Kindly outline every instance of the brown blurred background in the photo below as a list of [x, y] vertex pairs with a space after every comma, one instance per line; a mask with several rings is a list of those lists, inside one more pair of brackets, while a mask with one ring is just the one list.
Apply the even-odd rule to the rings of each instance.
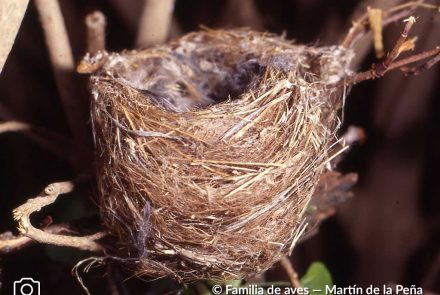
[[[439, 80], [440, 65], [418, 76], [405, 78], [398, 72], [394, 72], [377, 81], [368, 81], [352, 88], [345, 109], [345, 121], [341, 133], [350, 125], [361, 126], [367, 133], [366, 143], [353, 147], [339, 166], [340, 171], [360, 173], [359, 182], [354, 191], [356, 196], [339, 208], [336, 216], [323, 223], [318, 234], [295, 249], [291, 262], [302, 275], [312, 261], [321, 260], [327, 265], [337, 285], [343, 286], [356, 284], [360, 286], [379, 285], [390, 282], [423, 287], [433, 292], [440, 293], [440, 88]], [[285, 33], [287, 38], [311, 45], [337, 45], [351, 24], [351, 20], [365, 11], [367, 6], [388, 7], [405, 1], [395, 0], [370, 1], [282, 0], [274, 1], [230, 0], [176, 0], [171, 38], [198, 29], [201, 24], [211, 27], [247, 27], [279, 33]], [[0, 121], [16, 119], [59, 133], [68, 134], [68, 128], [58, 96], [41, 28], [35, 8], [31, 1], [11, 53], [0, 77]], [[21, 133], [0, 134], [0, 232], [16, 228], [10, 211], [49, 183], [73, 178], [76, 172], [63, 160]], [[35, 245], [19, 252], [0, 258], [0, 294], [9, 294], [13, 281], [25, 276], [30, 276], [41, 281], [42, 294], [79, 294], [82, 290], [70, 273], [72, 265], [85, 255], [77, 251], [40, 245]], [[107, 50], [114, 51], [133, 48], [143, 5], [143, 0], [60, 0], [76, 62], [80, 60], [86, 51], [84, 17], [97, 8], [107, 16]], [[85, 217], [96, 221], [97, 210], [87, 197], [94, 191], [91, 187], [76, 192], [77, 198], [62, 198], [35, 218], [37, 224], [40, 216], [51, 215], [56, 223]], [[440, 17], [438, 12], [416, 10], [418, 20], [411, 35], [418, 35], [416, 53], [432, 48], [440, 44]], [[159, 280], [153, 283], [130, 279], [123, 283], [123, 294], [159, 294], [180, 288], [177, 284]], [[103, 268], [86, 275], [85, 279], [94, 294], [109, 294]], [[368, 42], [359, 46], [356, 69], [366, 69], [376, 60]], [[390, 50], [403, 24], [395, 23], [386, 28], [384, 33], [385, 47]], [[273, 281], [285, 280], [286, 276], [277, 265], [265, 275], [267, 279]], [[87, 77], [81, 76], [81, 95], [78, 99], [87, 104]], [[116, 272], [121, 281], [126, 276], [121, 272]], [[438, 6], [440, 1], [429, 1]]]

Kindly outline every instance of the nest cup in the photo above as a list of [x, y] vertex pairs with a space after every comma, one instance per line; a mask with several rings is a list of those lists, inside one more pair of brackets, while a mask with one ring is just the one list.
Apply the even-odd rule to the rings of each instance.
[[340, 108], [344, 89], [337, 83], [347, 75], [351, 53], [340, 47], [312, 47], [295, 45], [279, 36], [242, 30], [223, 31], [205, 30], [187, 35], [172, 43], [144, 50], [110, 54], [101, 70], [92, 76], [92, 121], [95, 135], [99, 204], [103, 222], [114, 241], [111, 246], [112, 255], [118, 257], [136, 275], [154, 277], [171, 276], [181, 281], [200, 279], [226, 280], [245, 277], [268, 269], [284, 255], [290, 254], [305, 228], [303, 214], [337, 140], [335, 134], [339, 124], [337, 112]]

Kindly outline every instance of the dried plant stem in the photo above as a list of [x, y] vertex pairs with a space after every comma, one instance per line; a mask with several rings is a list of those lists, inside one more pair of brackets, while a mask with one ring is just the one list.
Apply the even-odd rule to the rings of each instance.
[[419, 74], [423, 71], [432, 67], [436, 63], [440, 61], [439, 55], [440, 53], [440, 47], [436, 47], [436, 48], [402, 59], [390, 64], [384, 71], [383, 68], [378, 72], [374, 66], [369, 70], [362, 72], [356, 74], [350, 78], [344, 81], [345, 85], [353, 85], [364, 81], [378, 78], [382, 76], [389, 71], [394, 69], [401, 68], [409, 64], [413, 63], [433, 57], [434, 57], [420, 67], [413, 68], [413, 70], [407, 70], [403, 69], [405, 74]]
[[99, 52], [105, 50], [106, 46], [105, 33], [106, 21], [105, 17], [103, 13], [99, 11], [94, 11], [96, 12], [91, 13], [86, 16], [85, 23], [87, 27], [87, 40], [88, 52], [93, 56]]
[[2, 0], [0, 3], [0, 65], [0, 73], [1, 73], [7, 58], [11, 50], [15, 40], [18, 30], [20, 26], [28, 5], [29, 0]]
[[13, 121], [10, 121], [6, 122], [0, 123], [0, 134], [2, 133], [13, 132], [22, 131], [26, 131], [31, 129], [30, 125], [25, 123]]
[[35, 228], [30, 221], [30, 215], [35, 212], [39, 211], [44, 207], [53, 203], [57, 199], [59, 195], [71, 192], [75, 185], [70, 181], [65, 182], [59, 182], [48, 185], [38, 197], [30, 199], [24, 204], [14, 210], [14, 217], [19, 223], [19, 228], [20, 233], [38, 242], [43, 243], [78, 248], [83, 250], [96, 251], [102, 251], [102, 246], [95, 241], [106, 235], [102, 231], [92, 235], [81, 237], [62, 235], [58, 235]]
[[[421, 7], [419, 8], [432, 9], [438, 9], [439, 7], [434, 5], [423, 3], [423, 1], [411, 1], [391, 8], [383, 12], [384, 16], [382, 26], [386, 26], [391, 23], [403, 18], [407, 17], [412, 14], [415, 9]], [[352, 46], [358, 39], [366, 33], [368, 24], [368, 13], [362, 15], [358, 20], [354, 21], [353, 25], [348, 32], [341, 43], [341, 47], [342, 46], [347, 48]]]
[[157, 44], [162, 43], [167, 39], [172, 21], [172, 16], [175, 0], [144, 0], [144, 7], [141, 19], [139, 25], [139, 29], [136, 43], [137, 47], [146, 47]]
[[[13, 252], [18, 251], [26, 247], [35, 243], [36, 241], [26, 236], [21, 235], [19, 236], [15, 236], [10, 232], [6, 232], [0, 235], [0, 255], [4, 254], [8, 254]], [[63, 225], [52, 225], [42, 229], [44, 232], [54, 234], [65, 233], [72, 232], [67, 225]]]
[[286, 273], [293, 288], [300, 288], [301, 286], [298, 277], [298, 275], [293, 266], [291, 262], [288, 257], [284, 256], [283, 256], [280, 261], [281, 266], [282, 266]]
[[63, 18], [59, 4], [57, 0], [35, 0], [35, 4], [39, 14], [40, 19], [43, 29], [47, 45], [57, 87], [69, 125], [77, 143], [84, 144], [88, 142], [87, 137], [87, 133], [83, 131], [85, 122], [82, 118], [82, 113], [80, 104], [77, 81], [74, 76], [75, 72], [75, 66], [72, 52]]
[[386, 73], [391, 70], [405, 66], [412, 63], [426, 59], [433, 58], [421, 67], [412, 70], [408, 70], [406, 74], [417, 74], [431, 67], [439, 61], [440, 46], [430, 50], [396, 61], [399, 55], [403, 52], [413, 48], [414, 44], [413, 40], [407, 41], [408, 35], [416, 20], [412, 16], [405, 20], [406, 24], [392, 50], [388, 53], [386, 58], [381, 63], [374, 65], [367, 71], [358, 73], [341, 82], [342, 84], [349, 85], [353, 85], [366, 80], [375, 79], [381, 77]]
[[[437, 63], [440, 62], [440, 52], [436, 55], [431, 59], [430, 59], [425, 63], [421, 65], [415, 67], [405, 68], [401, 68], [401, 71], [406, 75], [416, 75], [420, 74], [425, 71], [428, 70]], [[436, 51], [440, 51], [440, 50], [436, 50]]]

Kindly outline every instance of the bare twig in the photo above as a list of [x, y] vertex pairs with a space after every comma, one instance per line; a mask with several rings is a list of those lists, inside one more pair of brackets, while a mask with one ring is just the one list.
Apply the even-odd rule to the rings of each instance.
[[39, 14], [43, 29], [55, 79], [59, 93], [69, 125], [77, 143], [80, 145], [88, 143], [87, 134], [84, 130], [85, 121], [82, 117], [83, 113], [81, 107], [80, 100], [81, 96], [78, 92], [78, 86], [74, 77], [75, 71], [75, 66], [72, 52], [63, 18], [59, 4], [57, 0], [35, 0], [35, 4]]
[[[14, 253], [12, 252], [18, 251], [26, 247], [35, 243], [36, 241], [26, 236], [21, 235], [19, 236], [15, 236], [10, 232], [6, 232], [0, 235], [0, 255], [5, 254]], [[72, 232], [67, 225], [52, 225], [43, 229], [43, 231], [49, 233], [53, 234], [66, 233], [70, 233]]]
[[405, 75], [418, 75], [427, 70], [428, 70], [437, 63], [440, 62], [440, 53], [436, 55], [431, 59], [430, 59], [425, 63], [422, 64], [418, 66], [412, 67], [404, 67], [400, 69]]
[[[384, 16], [382, 26], [386, 26], [391, 23], [400, 19], [407, 17], [413, 13], [416, 8], [421, 8], [437, 10], [440, 8], [434, 5], [424, 3], [420, 1], [411, 1], [391, 8], [383, 12]], [[353, 26], [351, 27], [341, 43], [341, 47], [342, 46], [347, 48], [353, 46], [359, 38], [363, 36], [367, 31], [368, 23], [368, 14], [366, 13], [360, 17], [360, 18], [353, 22]]]
[[90, 55], [94, 56], [100, 51], [105, 51], [106, 46], [105, 33], [106, 21], [105, 17], [103, 13], [99, 11], [95, 11], [87, 15], [85, 19], [85, 23], [87, 27], [87, 41], [88, 51]]
[[0, 65], [0, 73], [1, 73], [7, 58], [11, 50], [13, 45], [20, 26], [28, 5], [29, 0], [2, 0], [0, 3]]
[[14, 210], [14, 217], [19, 223], [19, 228], [20, 233], [38, 242], [61, 246], [65, 246], [77, 248], [84, 250], [95, 251], [102, 251], [102, 246], [95, 241], [106, 235], [102, 231], [92, 235], [81, 237], [54, 234], [35, 228], [30, 221], [30, 215], [35, 212], [39, 211], [44, 207], [53, 203], [57, 199], [60, 194], [65, 194], [71, 192], [75, 186], [71, 181], [59, 182], [48, 185], [38, 197], [29, 200], [24, 204]]
[[415, 62], [433, 57], [435, 57], [429, 61], [418, 70], [408, 71], [408, 74], [421, 72], [425, 69], [428, 69], [438, 62], [438, 58], [437, 56], [440, 52], [440, 47], [437, 47], [431, 50], [424, 52], [396, 61], [396, 60], [401, 53], [408, 50], [412, 50], [414, 46], [414, 39], [410, 40], [407, 40], [409, 32], [416, 21], [412, 16], [405, 20], [406, 24], [394, 46], [385, 59], [381, 63], [374, 65], [367, 71], [358, 73], [339, 83], [347, 85], [352, 85], [366, 80], [375, 79], [381, 77], [386, 73], [391, 70], [402, 67]]
[[284, 256], [283, 256], [280, 261], [281, 266], [282, 266], [286, 273], [293, 288], [300, 288], [301, 286], [298, 277], [298, 275], [290, 261], [288, 257]]
[[[389, 71], [394, 69], [401, 68], [407, 65], [423, 60], [434, 57], [434, 58], [426, 63], [426, 65], [422, 65], [422, 69], [425, 68], [431, 67], [438, 62], [438, 57], [437, 57], [440, 52], [440, 47], [436, 47], [436, 48], [402, 59], [390, 64], [385, 70], [382, 68], [378, 74], [377, 69], [374, 65], [371, 69], [364, 72], [361, 72], [356, 74], [342, 82], [346, 85], [353, 85], [363, 81], [374, 79], [382, 76]], [[420, 71], [414, 74], [422, 73]], [[408, 74], [412, 74], [410, 70]]]
[[0, 135], [1, 133], [12, 132], [23, 131], [27, 131], [31, 129], [31, 126], [28, 124], [20, 122], [14, 121], [10, 121], [6, 122], [0, 123]]
[[172, 16], [175, 0], [144, 0], [144, 7], [139, 26], [139, 29], [136, 43], [137, 47], [146, 47], [162, 43], [167, 39], [172, 21]]

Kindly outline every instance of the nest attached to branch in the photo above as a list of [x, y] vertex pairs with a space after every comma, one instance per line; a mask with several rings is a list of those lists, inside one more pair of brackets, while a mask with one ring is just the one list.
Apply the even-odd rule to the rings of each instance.
[[110, 54], [101, 70], [92, 77], [92, 116], [97, 154], [99, 204], [104, 225], [114, 238], [113, 251], [135, 274], [153, 277], [171, 276], [184, 282], [203, 278], [218, 280], [245, 277], [268, 269], [284, 255], [289, 254], [305, 229], [303, 214], [337, 141], [335, 134], [340, 123], [337, 114], [343, 99], [344, 90], [339, 81], [348, 75], [348, 65], [353, 53], [337, 46], [320, 48], [295, 45], [278, 36], [244, 30], [221, 31], [206, 30], [187, 35], [173, 43], [144, 50]]

